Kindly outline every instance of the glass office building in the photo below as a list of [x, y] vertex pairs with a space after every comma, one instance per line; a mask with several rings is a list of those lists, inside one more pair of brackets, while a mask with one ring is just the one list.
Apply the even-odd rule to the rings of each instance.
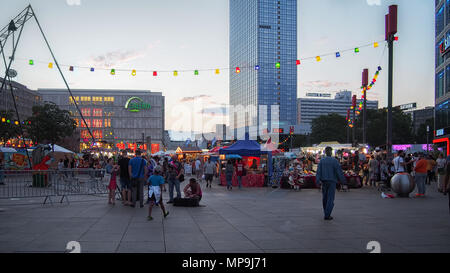
[[[230, 106], [235, 109], [230, 112], [230, 127], [241, 129], [248, 126], [251, 134], [255, 135], [257, 129], [258, 135], [266, 131], [273, 132], [286, 125], [295, 125], [297, 118], [297, 71], [296, 67], [297, 49], [297, 0], [292, 0], [230, 0], [230, 67]], [[266, 122], [272, 119], [279, 121], [279, 123]]]
[[433, 142], [446, 150], [448, 155], [450, 153], [449, 149], [450, 145], [450, 111], [449, 107], [450, 91], [450, 10], [450, 0], [435, 0], [435, 26], [436, 36], [435, 43], [435, 130], [434, 135], [435, 137]]

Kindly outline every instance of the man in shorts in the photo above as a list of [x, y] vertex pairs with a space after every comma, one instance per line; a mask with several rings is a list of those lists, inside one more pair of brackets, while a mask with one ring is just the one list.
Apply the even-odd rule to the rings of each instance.
[[122, 155], [118, 162], [120, 169], [120, 181], [122, 192], [122, 203], [125, 205], [130, 205], [131, 203], [131, 188], [129, 174], [128, 167], [130, 159], [128, 158], [126, 150], [122, 150]]

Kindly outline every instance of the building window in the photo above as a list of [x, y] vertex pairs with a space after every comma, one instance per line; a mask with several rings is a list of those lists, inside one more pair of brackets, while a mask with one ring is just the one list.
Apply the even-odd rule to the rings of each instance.
[[81, 122], [81, 127], [85, 128], [87, 123], [88, 128], [89, 127], [91, 127], [91, 120], [89, 119], [85, 119], [86, 123], [86, 125], [83, 121], [82, 119]]
[[442, 6], [441, 9], [440, 8], [437, 14], [436, 13], [436, 18], [435, 22], [436, 26], [436, 36], [440, 34], [444, 28], [444, 6]]
[[93, 119], [93, 127], [96, 128], [102, 128], [103, 126], [102, 127], [103, 120], [101, 119]]
[[94, 108], [93, 111], [93, 116], [96, 117], [102, 117], [102, 109], [100, 108]]
[[94, 130], [93, 132], [94, 138], [98, 139], [102, 139], [103, 138], [103, 134], [102, 130]]
[[436, 120], [435, 121], [436, 125], [436, 129], [442, 129], [448, 127], [449, 127], [449, 118], [450, 112], [448, 108], [449, 100], [446, 101], [436, 106], [435, 111], [435, 116]]
[[444, 95], [444, 70], [436, 75], [436, 98], [439, 98]]
[[82, 114], [84, 117], [88, 117], [91, 116], [91, 109], [89, 108], [82, 108], [81, 110]]

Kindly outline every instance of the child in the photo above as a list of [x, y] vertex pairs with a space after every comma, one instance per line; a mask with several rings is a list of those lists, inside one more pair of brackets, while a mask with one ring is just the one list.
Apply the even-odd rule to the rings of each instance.
[[109, 200], [108, 204], [116, 205], [115, 204], [115, 193], [117, 186], [116, 180], [117, 174], [119, 170], [119, 166], [114, 162], [114, 164], [112, 168], [111, 169], [110, 174], [111, 174], [109, 186], [108, 185], [109, 193]]
[[166, 213], [162, 198], [161, 190], [165, 190], [164, 183], [164, 179], [161, 175], [162, 170], [158, 167], [154, 169], [154, 175], [150, 176], [147, 182], [149, 183], [149, 195], [150, 201], [148, 219], [149, 221], [153, 219], [151, 215], [152, 211], [152, 207], [156, 204], [159, 204], [163, 213], [164, 218], [166, 218], [169, 213], [168, 210]]

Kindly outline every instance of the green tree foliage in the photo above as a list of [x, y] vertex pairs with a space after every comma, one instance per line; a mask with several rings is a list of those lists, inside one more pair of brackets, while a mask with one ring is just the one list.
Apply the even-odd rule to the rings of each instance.
[[[291, 136], [292, 140], [292, 148], [298, 148], [307, 146], [307, 136], [303, 135], [295, 135], [295, 134]], [[277, 147], [280, 149], [285, 149], [285, 151], [288, 151], [290, 149], [291, 145], [291, 140], [289, 137], [289, 135], [280, 135], [278, 143], [279, 142], [283, 142], [282, 144]]]
[[[347, 142], [347, 122], [344, 117], [337, 114], [331, 114], [327, 115], [321, 116], [313, 120], [311, 138], [312, 142], [317, 144], [321, 142], [330, 141], [337, 141], [341, 143]], [[366, 134], [368, 144], [372, 147], [385, 146], [386, 142], [387, 122], [387, 108], [375, 110], [371, 109], [367, 110], [367, 130]], [[401, 144], [414, 143], [416, 135], [413, 133], [411, 117], [410, 115], [405, 113], [398, 108], [393, 108], [393, 144]], [[357, 117], [355, 125], [355, 133], [357, 142], [362, 143], [362, 138], [363, 132], [362, 128], [363, 118], [363, 112]], [[350, 128], [350, 141], [352, 138], [352, 133]]]
[[418, 144], [423, 144], [427, 143], [427, 124], [429, 127], [428, 140], [430, 143], [433, 139], [434, 135], [433, 133], [434, 131], [434, 119], [427, 119], [424, 124], [421, 124], [417, 130], [415, 141]]
[[333, 141], [337, 141], [340, 143], [345, 143], [347, 139], [347, 123], [344, 117], [335, 113], [326, 115], [320, 116], [312, 121], [311, 134], [311, 141], [317, 144], [321, 142]]
[[26, 130], [28, 137], [32, 139], [34, 142], [48, 144], [54, 144], [66, 137], [71, 136], [76, 129], [76, 121], [71, 118], [69, 111], [60, 109], [55, 103], [47, 103], [43, 105], [33, 106], [32, 110], [33, 114], [26, 122]]
[[[376, 110], [370, 109], [367, 110], [367, 130], [366, 135], [368, 144], [373, 147], [382, 146], [386, 145], [387, 119], [387, 108], [386, 108]], [[411, 116], [405, 113], [397, 107], [392, 109], [393, 129], [393, 135], [392, 144], [406, 144], [414, 142], [415, 136], [413, 132]], [[357, 137], [360, 143], [362, 142], [363, 111], [361, 113], [356, 122]]]
[[[0, 139], [4, 144], [10, 139], [18, 137], [20, 134], [20, 130], [19, 126], [14, 123], [16, 121], [15, 116], [13, 110], [3, 110], [1, 111], [0, 112]], [[10, 121], [9, 123], [6, 121]], [[3, 121], [4, 118], [4, 123]]]

